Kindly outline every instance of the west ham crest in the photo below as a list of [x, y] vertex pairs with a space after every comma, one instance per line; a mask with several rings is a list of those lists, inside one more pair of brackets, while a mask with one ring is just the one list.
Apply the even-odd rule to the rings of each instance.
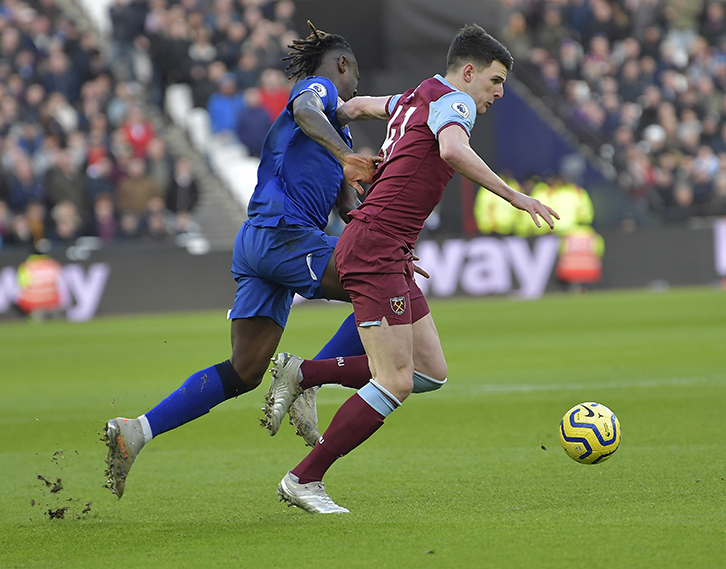
[[400, 315], [404, 313], [406, 309], [405, 300], [405, 296], [395, 297], [390, 299], [390, 305], [392, 310], [396, 315]]

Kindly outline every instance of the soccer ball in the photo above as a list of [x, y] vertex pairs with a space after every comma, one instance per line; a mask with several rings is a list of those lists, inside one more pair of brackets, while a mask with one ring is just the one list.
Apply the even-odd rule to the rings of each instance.
[[585, 464], [598, 464], [608, 459], [619, 447], [621, 440], [621, 430], [619, 421], [614, 413], [608, 408], [598, 403], [592, 402], [586, 402], [575, 406], [565, 414], [560, 424], [560, 441], [565, 451], [573, 460]]

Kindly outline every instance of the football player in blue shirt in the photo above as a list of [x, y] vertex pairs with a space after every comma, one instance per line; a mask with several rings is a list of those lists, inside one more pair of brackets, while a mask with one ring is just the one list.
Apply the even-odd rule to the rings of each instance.
[[[107, 421], [104, 438], [108, 448], [107, 465], [108, 487], [118, 498], [122, 497], [129, 471], [143, 446], [156, 436], [202, 416], [219, 403], [254, 389], [259, 385], [281, 338], [295, 292], [308, 299], [321, 298], [350, 301], [338, 279], [332, 254], [337, 239], [323, 233], [330, 213], [335, 206], [344, 221], [356, 202], [349, 184], [362, 194], [360, 183], [370, 183], [378, 159], [353, 153], [350, 132], [335, 119], [337, 106], [355, 95], [359, 77], [357, 62], [349, 45], [343, 37], [317, 30], [309, 22], [312, 32], [308, 37], [293, 41], [287, 69], [297, 81], [291, 92], [288, 105], [272, 125], [262, 150], [257, 185], [248, 207], [248, 219], [239, 231], [234, 246], [232, 271], [238, 286], [233, 307], [230, 311], [232, 351], [230, 359], [194, 373], [175, 391], [148, 412], [135, 419], [116, 418]], [[353, 321], [349, 318], [319, 357], [364, 353]], [[344, 345], [347, 353], [335, 353]]]

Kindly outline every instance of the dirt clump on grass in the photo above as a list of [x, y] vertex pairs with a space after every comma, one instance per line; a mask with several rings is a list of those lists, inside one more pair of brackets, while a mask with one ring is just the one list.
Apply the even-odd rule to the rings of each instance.
[[[51, 520], [72, 518], [77, 519], [84, 519], [91, 511], [92, 502], [73, 497], [65, 498], [61, 496], [65, 489], [61, 476], [56, 476], [37, 474], [35, 479], [41, 483], [42, 497], [31, 497], [30, 502], [31, 509], [42, 505], [43, 515]], [[61, 449], [55, 451], [51, 459], [54, 467], [63, 470], [67, 464], [67, 458]]]

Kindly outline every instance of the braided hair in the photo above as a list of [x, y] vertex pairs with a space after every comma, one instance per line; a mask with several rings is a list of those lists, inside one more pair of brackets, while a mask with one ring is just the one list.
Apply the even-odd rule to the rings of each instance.
[[307, 22], [313, 32], [304, 39], [294, 39], [292, 45], [287, 46], [291, 49], [288, 56], [284, 57], [281, 61], [290, 61], [285, 70], [290, 72], [289, 78], [297, 80], [313, 74], [321, 64], [324, 57], [328, 52], [337, 49], [352, 53], [351, 47], [342, 36], [325, 32], [319, 30], [308, 20]]

